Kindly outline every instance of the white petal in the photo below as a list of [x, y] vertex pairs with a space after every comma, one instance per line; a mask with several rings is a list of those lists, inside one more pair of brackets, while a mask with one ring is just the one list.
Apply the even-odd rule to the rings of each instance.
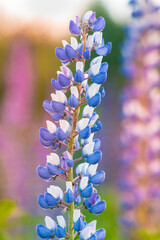
[[94, 145], [96, 143], [92, 142], [87, 144], [83, 147], [82, 152], [84, 155], [91, 155], [93, 153]]
[[88, 167], [89, 167], [89, 164], [87, 163], [85, 163], [82, 169], [82, 176], [86, 176], [86, 172]]
[[71, 94], [72, 94], [77, 98], [79, 98], [78, 90], [76, 86], [71, 86], [70, 88]]
[[66, 40], [62, 40], [63, 47], [66, 48], [64, 47], [69, 44], [68, 43]]
[[72, 186], [72, 182], [70, 181], [66, 181], [66, 190], [67, 192], [69, 188], [71, 191], [73, 191]]
[[71, 45], [74, 50], [76, 50], [78, 47], [78, 42], [76, 38], [75, 37], [71, 37]]
[[90, 227], [87, 226], [81, 231], [80, 236], [85, 240], [86, 240], [91, 237], [92, 233], [92, 227]]
[[48, 229], [53, 230], [55, 229], [56, 225], [56, 223], [51, 217], [47, 216], [45, 218], [45, 224]]
[[91, 133], [89, 137], [90, 138], [85, 139], [81, 139], [81, 144], [84, 144], [85, 145], [89, 143], [92, 143], [94, 135], [94, 133]]
[[87, 39], [87, 41], [86, 45], [87, 49], [92, 49], [93, 45], [93, 35], [89, 35]]
[[76, 71], [81, 70], [79, 71], [84, 72], [84, 66], [83, 62], [76, 62]]
[[99, 115], [98, 114], [94, 114], [94, 115], [91, 119], [89, 123], [89, 125], [90, 127], [94, 125], [99, 118]]
[[100, 84], [92, 83], [94, 84], [91, 84], [87, 92], [87, 96], [89, 96], [89, 98], [93, 97], [94, 96], [98, 93], [100, 88]]
[[92, 11], [88, 11], [83, 15], [82, 19], [82, 23], [87, 22], [88, 22], [89, 19], [93, 12]]
[[96, 227], [97, 221], [95, 220], [93, 221], [88, 224], [87, 223], [87, 227], [91, 227], [92, 229], [92, 234], [94, 234], [96, 230]]
[[72, 73], [70, 69], [64, 65], [65, 66], [61, 66], [60, 68], [62, 72], [62, 74], [63, 74], [69, 79], [73, 78], [72, 77]]
[[95, 32], [93, 35], [93, 37], [94, 41], [97, 46], [102, 45], [102, 32]]
[[100, 64], [100, 66], [103, 58], [103, 56], [97, 56], [99, 57], [95, 57], [92, 61], [91, 60], [90, 67], [96, 64]]
[[63, 192], [60, 187], [52, 185], [48, 188], [47, 187], [47, 192], [51, 194], [51, 195], [57, 199], [59, 199], [57, 198], [63, 199]]
[[65, 94], [61, 91], [57, 90], [56, 92], [57, 98], [58, 96], [58, 101], [62, 103], [67, 103], [67, 98]]
[[86, 175], [91, 176], [95, 175], [98, 167], [98, 164], [92, 164], [87, 168], [86, 173]]
[[85, 163], [83, 163], [79, 164], [76, 168], [76, 174], [78, 175], [82, 173], [82, 169]]
[[83, 112], [82, 116], [85, 117], [90, 118], [92, 116], [94, 109], [95, 108], [88, 106], [90, 105], [86, 105], [83, 110]]
[[83, 176], [80, 182], [80, 189], [82, 190], [86, 188], [88, 184], [88, 177], [86, 175], [84, 178]]
[[81, 214], [80, 209], [76, 209], [78, 210], [74, 210], [73, 221], [76, 222], [77, 222], [77, 221], [80, 217]]
[[64, 218], [61, 214], [60, 216], [57, 216], [57, 220], [59, 225], [63, 228], [66, 228], [66, 223]]
[[88, 74], [92, 77], [99, 73], [99, 68], [100, 70], [101, 63], [97, 63], [93, 65], [89, 68], [88, 73]]
[[54, 134], [55, 133], [57, 129], [56, 125], [52, 122], [48, 120], [46, 121], [47, 129], [48, 129], [50, 133]]
[[57, 166], [60, 164], [60, 160], [59, 156], [55, 153], [50, 153], [50, 155], [47, 155], [47, 163], [50, 163]]
[[53, 94], [52, 92], [51, 97], [53, 101], [58, 101], [58, 96], [54, 93]]
[[68, 123], [69, 122], [63, 119], [60, 119], [59, 124], [60, 124], [60, 128], [66, 133], [70, 130], [70, 124]]
[[82, 119], [78, 121], [77, 126], [77, 130], [80, 131], [87, 127], [88, 123], [89, 123], [89, 119], [87, 118], [82, 118]]

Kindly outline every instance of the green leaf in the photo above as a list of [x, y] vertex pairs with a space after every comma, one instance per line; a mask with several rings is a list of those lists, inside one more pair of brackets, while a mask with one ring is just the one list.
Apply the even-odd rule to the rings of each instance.
[[0, 228], [2, 228], [8, 218], [12, 213], [13, 211], [16, 207], [15, 203], [14, 202], [14, 201], [7, 199], [3, 200], [1, 200], [0, 203], [0, 217], [1, 215], [0, 220]]

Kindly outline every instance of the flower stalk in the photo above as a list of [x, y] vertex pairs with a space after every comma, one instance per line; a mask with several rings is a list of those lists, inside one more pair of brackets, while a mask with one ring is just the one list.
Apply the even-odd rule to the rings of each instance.
[[[101, 84], [105, 82], [107, 78], [108, 63], [102, 63], [102, 58], [111, 52], [111, 43], [104, 44], [102, 36], [102, 31], [105, 26], [105, 20], [100, 16], [97, 20], [95, 13], [89, 11], [82, 17], [82, 23], [78, 22], [80, 18], [76, 17], [76, 22], [71, 20], [69, 27], [71, 33], [76, 36], [80, 36], [80, 44], [75, 37], [71, 37], [71, 45], [64, 40], [62, 41], [64, 48], [56, 47], [56, 55], [60, 60], [62, 65], [57, 73], [57, 79], [52, 79], [51, 82], [56, 93], [51, 94], [52, 101], [45, 100], [43, 104], [44, 109], [49, 113], [53, 121], [46, 121], [47, 128], [40, 128], [40, 141], [46, 147], [51, 147], [53, 151], [47, 158], [47, 162], [46, 167], [39, 166], [37, 169], [38, 175], [42, 178], [49, 181], [54, 180], [59, 176], [66, 181], [66, 190], [64, 193], [60, 187], [51, 184], [46, 193], [39, 195], [38, 202], [41, 207], [45, 209], [61, 208], [68, 212], [68, 227], [63, 216], [57, 216], [57, 223], [50, 217], [45, 217], [45, 221], [46, 225], [37, 224], [37, 232], [40, 237], [48, 239], [56, 237], [60, 239], [64, 238], [74, 240], [76, 235], [80, 235], [80, 240], [86, 240], [91, 238], [104, 240], [105, 236], [105, 229], [100, 229], [96, 230], [96, 220], [88, 224], [83, 220], [82, 211], [87, 208], [89, 212], [97, 215], [104, 211], [106, 207], [106, 203], [98, 196], [95, 187], [105, 180], [105, 171], [97, 171], [98, 165], [102, 158], [102, 154], [100, 150], [100, 139], [94, 139], [94, 134], [102, 128], [98, 115], [94, 110], [99, 105], [105, 94], [104, 88], [101, 88]], [[85, 61], [90, 59], [93, 49], [99, 56], [91, 60], [89, 69], [84, 72], [85, 66]], [[68, 67], [66, 67], [74, 61], [76, 61], [76, 71], [74, 75]], [[82, 149], [82, 156], [74, 160], [74, 153]], [[65, 150], [60, 158], [55, 152], [60, 148], [64, 148]], [[74, 169], [74, 163], [83, 160], [83, 162]], [[68, 100], [65, 94], [68, 90], [70, 93]], [[93, 31], [93, 35], [88, 35], [88, 30]], [[88, 79], [92, 82], [90, 85]], [[74, 178], [74, 170], [76, 174]]]

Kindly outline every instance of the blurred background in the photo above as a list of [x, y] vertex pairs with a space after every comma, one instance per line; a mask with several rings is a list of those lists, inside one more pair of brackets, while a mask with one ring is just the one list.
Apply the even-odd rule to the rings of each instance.
[[119, 212], [116, 185], [118, 170], [119, 140], [120, 127], [119, 110], [120, 112], [119, 94], [125, 83], [125, 81], [119, 72], [119, 66], [120, 46], [123, 40], [123, 25], [127, 23], [130, 15], [130, 9], [127, 4], [127, 0], [115, 1], [117, 0], [80, 0], [46, 0], [0, 0], [0, 202], [0, 240], [9, 240], [14, 238], [23, 240], [36, 239], [35, 225], [44, 221], [42, 216], [46, 213], [39, 208], [37, 201], [37, 197], [39, 193], [43, 193], [46, 188], [46, 184], [36, 175], [36, 168], [38, 164], [44, 164], [46, 160], [46, 154], [50, 151], [42, 146], [39, 141], [39, 127], [45, 125], [45, 120], [49, 117], [45, 113], [42, 107], [43, 100], [48, 99], [52, 90], [50, 79], [56, 77], [56, 73], [60, 66], [60, 62], [55, 55], [55, 48], [62, 45], [61, 39], [69, 40], [70, 36], [68, 27], [70, 19], [74, 19], [76, 15], [81, 16], [88, 10], [96, 11], [97, 16], [103, 16], [106, 21], [106, 27], [104, 31], [105, 42], [111, 41], [113, 45], [113, 49], [111, 54], [103, 59], [109, 63], [109, 70], [108, 79], [105, 86], [106, 92], [106, 96], [98, 110], [103, 126], [103, 130], [99, 133], [102, 144], [103, 159], [101, 166], [106, 172], [106, 181], [98, 190], [102, 192], [102, 196], [107, 202], [107, 210], [101, 216], [97, 217], [100, 227], [105, 227], [107, 232], [106, 239], [110, 239], [114, 240], [121, 239], [121, 232], [119, 228], [117, 217]]

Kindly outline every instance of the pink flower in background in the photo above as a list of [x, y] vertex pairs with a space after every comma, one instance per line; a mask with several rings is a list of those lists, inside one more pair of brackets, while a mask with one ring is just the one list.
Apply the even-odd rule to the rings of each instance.
[[126, 29], [127, 32], [125, 41], [122, 49], [123, 63], [122, 70], [125, 75], [130, 81], [125, 88], [123, 92], [122, 107], [122, 135], [121, 133], [122, 155], [120, 160], [121, 168], [121, 173], [119, 183], [119, 187], [121, 190], [121, 204], [123, 211], [123, 215], [121, 219], [122, 224], [129, 228], [145, 229], [150, 232], [155, 231], [160, 227], [160, 214], [159, 216], [160, 208], [159, 200], [160, 198], [160, 106], [160, 73], [159, 69], [160, 63], [160, 26], [159, 9], [152, 5], [151, 1], [146, 1], [142, 4], [138, 4], [139, 1], [129, 1], [133, 8], [132, 16], [135, 17]]

